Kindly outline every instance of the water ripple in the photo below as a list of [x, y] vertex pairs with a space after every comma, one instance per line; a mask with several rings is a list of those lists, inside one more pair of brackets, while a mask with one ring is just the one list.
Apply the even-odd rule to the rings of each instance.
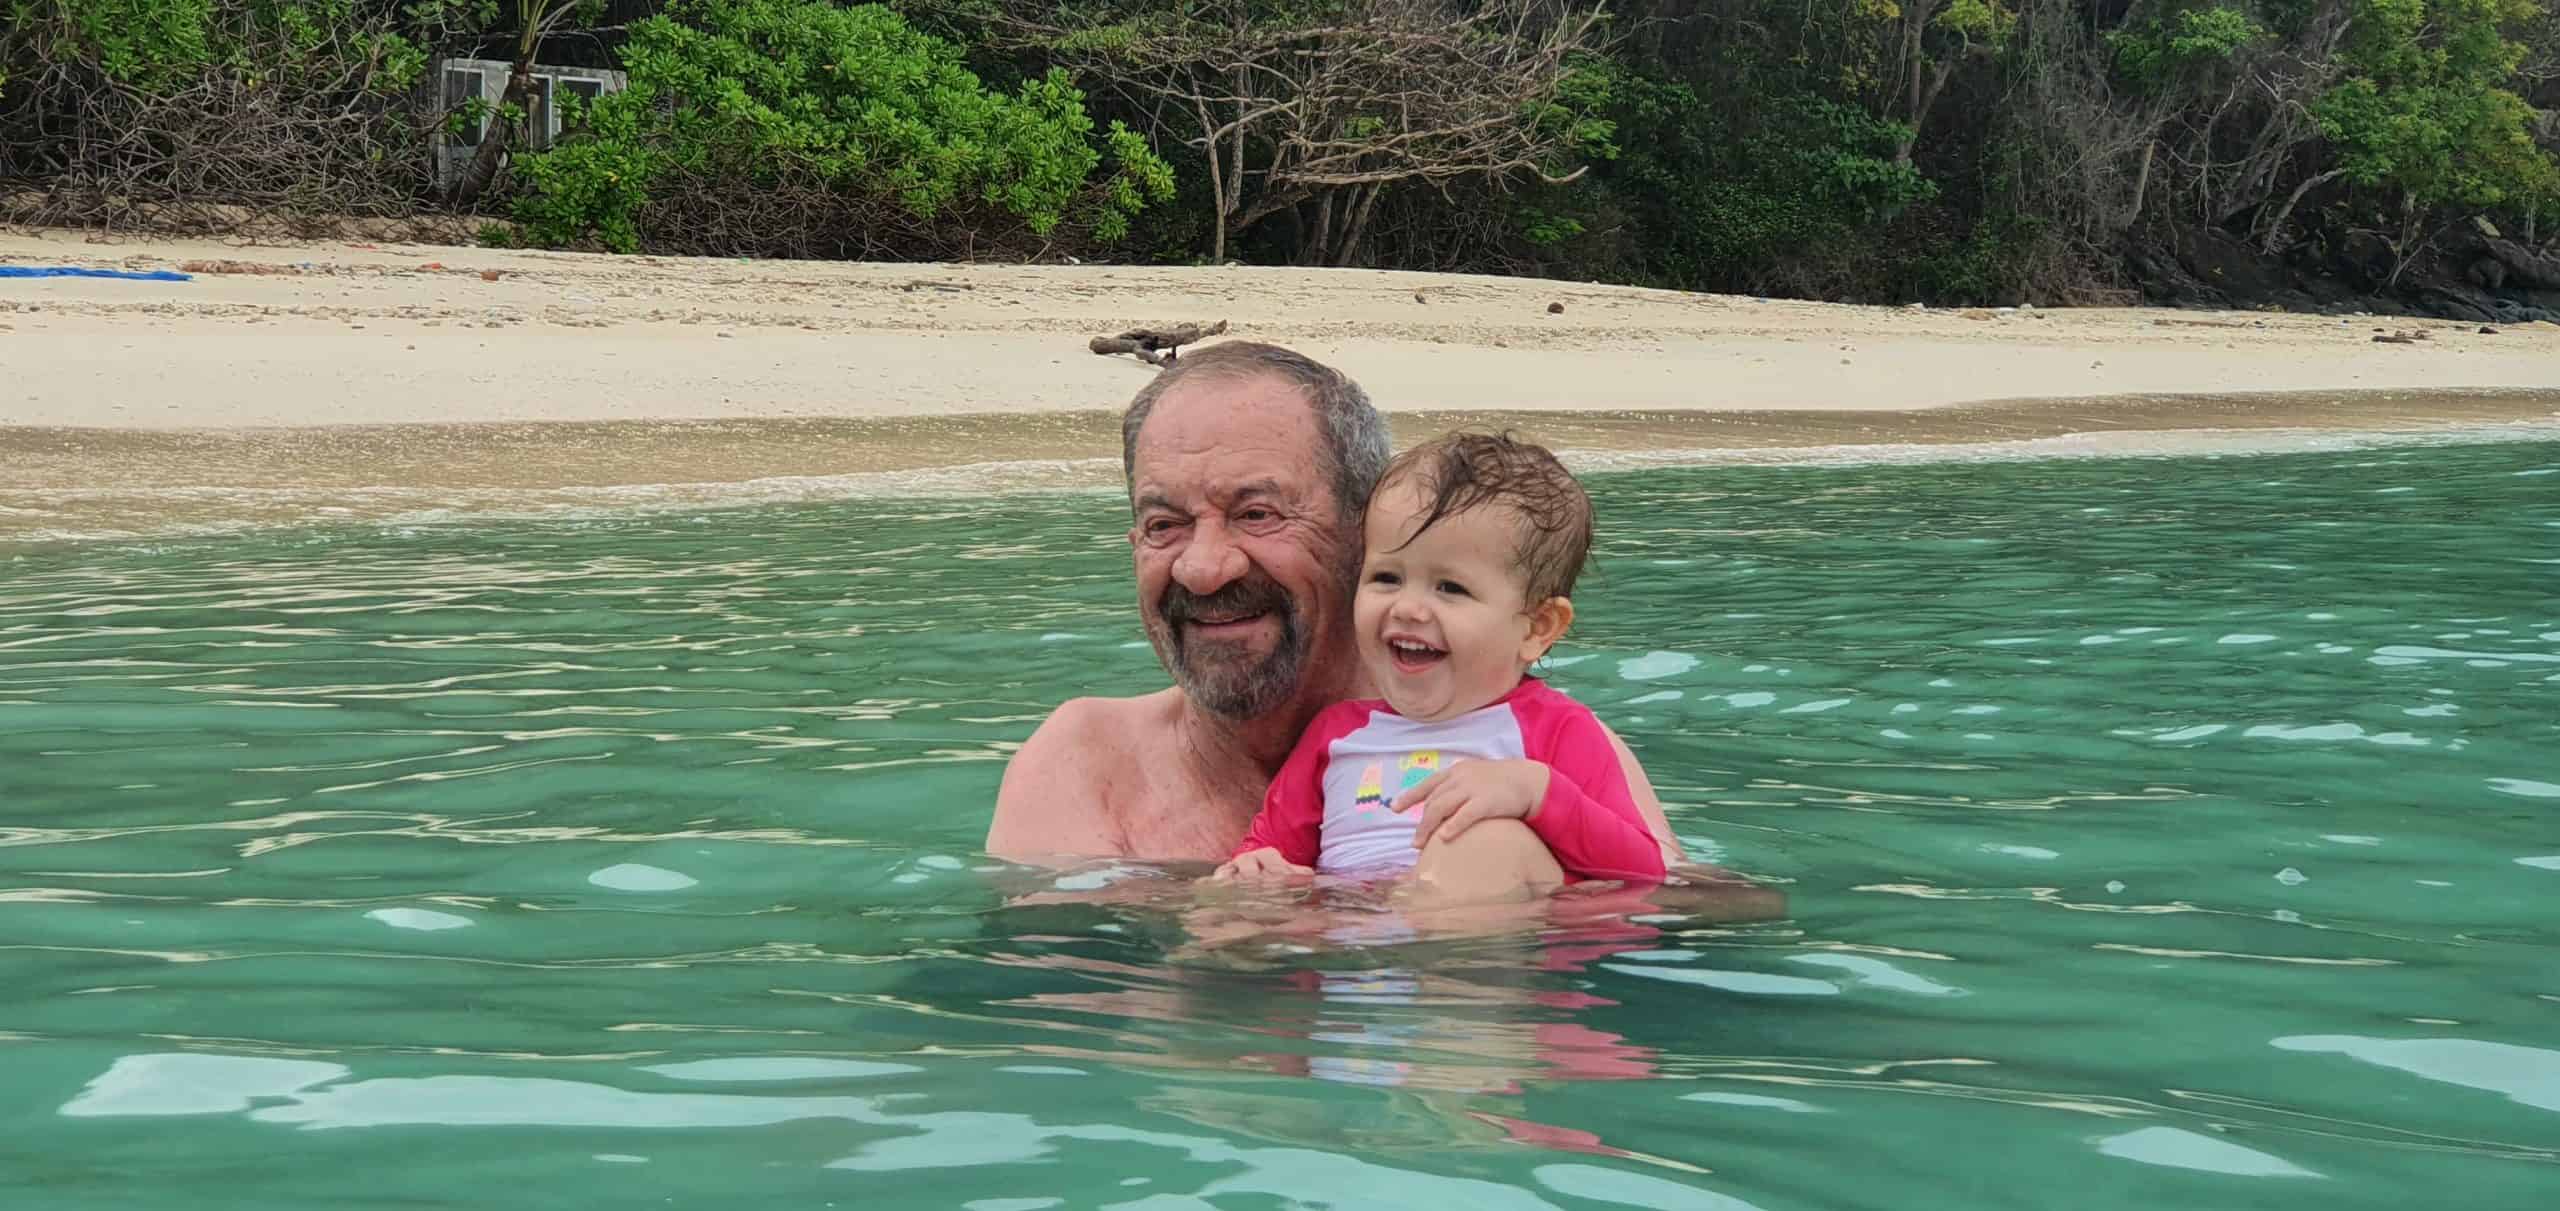
[[261, 1206], [382, 1202], [450, 1203], [465, 1165], [538, 1202], [825, 1203], [893, 1189], [934, 1206], [1244, 1201], [1767, 1208], [1982, 1200], [1982, 1190], [2075, 1189], [2093, 1207], [2250, 1202], [2279, 1187], [2534, 1206], [2559, 1158], [2548, 1060], [2557, 724], [2547, 705], [2560, 652], [2547, 443], [2204, 459], [1643, 472], [1595, 477], [1603, 556], [1549, 672], [1637, 747], [1691, 849], [1754, 874], [1787, 900], [1694, 889], [1595, 901], [1465, 938], [1430, 935], [1348, 888], [1281, 905], [1199, 899], [1175, 870], [1018, 871], [977, 854], [1001, 764], [1058, 700], [1162, 684], [1130, 610], [1123, 508], [1100, 494], [833, 503], [436, 525], [357, 525], [8, 554], [0, 607], [0, 1030], [18, 1063], [0, 1109], [36, 1185], [105, 1204], [232, 1188], [240, 1156], [295, 1155], [260, 1179]]

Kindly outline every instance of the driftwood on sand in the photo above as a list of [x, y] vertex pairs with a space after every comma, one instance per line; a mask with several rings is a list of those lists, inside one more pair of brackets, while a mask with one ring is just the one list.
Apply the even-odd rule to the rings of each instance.
[[1225, 333], [1228, 329], [1228, 321], [1222, 320], [1212, 324], [1190, 323], [1161, 328], [1134, 328], [1113, 336], [1095, 336], [1089, 343], [1089, 348], [1097, 355], [1131, 354], [1150, 365], [1163, 366], [1173, 364], [1180, 346]]

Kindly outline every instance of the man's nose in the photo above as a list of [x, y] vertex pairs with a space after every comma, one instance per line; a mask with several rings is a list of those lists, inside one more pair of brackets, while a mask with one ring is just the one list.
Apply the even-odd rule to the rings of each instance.
[[1173, 577], [1195, 596], [1213, 593], [1242, 578], [1248, 568], [1248, 560], [1241, 548], [1234, 543], [1221, 523], [1213, 520], [1198, 523], [1173, 564]]

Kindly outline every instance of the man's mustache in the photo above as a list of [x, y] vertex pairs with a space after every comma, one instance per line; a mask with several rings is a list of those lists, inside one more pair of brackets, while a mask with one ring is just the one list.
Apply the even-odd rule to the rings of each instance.
[[1268, 579], [1256, 576], [1232, 582], [1209, 594], [1195, 594], [1177, 582], [1168, 585], [1160, 600], [1159, 611], [1167, 622], [1176, 626], [1200, 621], [1204, 617], [1231, 618], [1266, 613], [1274, 614], [1285, 620], [1293, 616], [1295, 603], [1282, 588]]

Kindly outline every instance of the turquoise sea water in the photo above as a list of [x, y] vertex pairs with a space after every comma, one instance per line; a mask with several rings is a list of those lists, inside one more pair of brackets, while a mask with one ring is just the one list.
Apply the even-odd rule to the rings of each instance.
[[1161, 685], [1133, 621], [1118, 506], [1098, 494], [842, 504], [0, 549], [0, 1203], [32, 1207], [682, 1206], [1762, 1208], [2554, 1205], [2560, 1176], [2560, 442], [2210, 458], [1653, 471], [1595, 478], [1605, 560], [1554, 676], [1638, 746], [1693, 850], [1784, 890], [1785, 917], [1735, 923], [1683, 902], [1547, 935], [1291, 954], [1251, 945], [1194, 957], [1178, 906], [1006, 903], [1044, 881], [976, 854], [1006, 753], [1062, 697]]

